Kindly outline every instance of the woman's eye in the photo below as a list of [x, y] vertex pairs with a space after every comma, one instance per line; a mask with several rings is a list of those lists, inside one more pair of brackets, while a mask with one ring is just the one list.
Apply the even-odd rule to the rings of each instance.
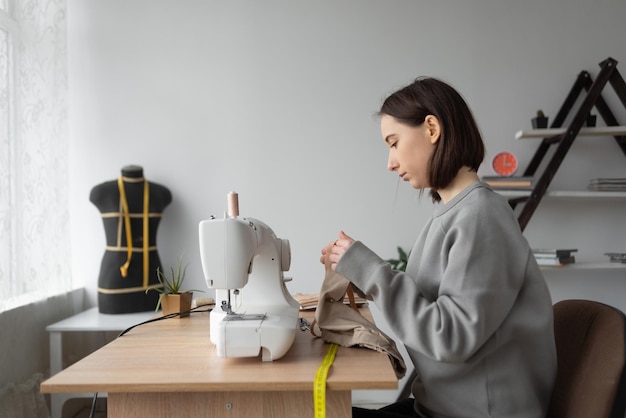
[[397, 142], [397, 141], [390, 144], [390, 148], [396, 148], [397, 146]]

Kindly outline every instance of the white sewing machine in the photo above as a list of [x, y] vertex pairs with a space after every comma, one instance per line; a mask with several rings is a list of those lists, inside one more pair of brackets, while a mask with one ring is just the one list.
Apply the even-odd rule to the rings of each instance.
[[210, 314], [210, 340], [216, 345], [218, 357], [256, 357], [261, 352], [263, 361], [271, 361], [282, 357], [289, 349], [294, 341], [298, 318], [299, 305], [287, 290], [283, 273], [291, 266], [289, 240], [277, 238], [271, 228], [259, 220], [248, 218], [238, 218], [237, 194], [229, 193], [229, 214], [222, 219], [212, 219], [201, 221], [199, 225], [199, 234], [201, 263], [208, 287], [216, 289], [216, 306]]

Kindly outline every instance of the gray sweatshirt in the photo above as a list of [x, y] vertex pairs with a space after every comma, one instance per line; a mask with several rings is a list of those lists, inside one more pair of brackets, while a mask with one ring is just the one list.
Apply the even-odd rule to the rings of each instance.
[[544, 418], [556, 374], [556, 354], [553, 331], [552, 301], [540, 269], [507, 201], [484, 184], [476, 182], [437, 209], [417, 239], [410, 253], [406, 273], [395, 270], [358, 240], [346, 251], [335, 270], [347, 278], [375, 303], [385, 317], [396, 337], [404, 344], [417, 372], [417, 377], [412, 386], [416, 410], [430, 417], [463, 417]]

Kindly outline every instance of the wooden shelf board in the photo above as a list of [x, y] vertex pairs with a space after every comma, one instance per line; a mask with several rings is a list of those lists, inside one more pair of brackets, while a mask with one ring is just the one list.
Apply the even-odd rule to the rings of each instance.
[[[597, 191], [579, 190], [581, 191], [573, 190], [556, 190], [552, 191], [549, 191], [545, 193], [544, 197], [557, 198], [589, 198], [612, 199], [622, 199], [626, 198], [626, 191]], [[529, 190], [493, 189], [498, 193], [506, 197], [522, 197], [530, 195], [531, 191]]]
[[547, 269], [551, 270], [558, 269], [558, 270], [565, 269], [588, 270], [611, 269], [622, 269], [626, 268], [626, 263], [610, 262], [607, 257], [607, 261], [603, 262], [602, 261], [596, 262], [577, 262], [570, 264], [562, 266], [540, 266], [541, 269]]
[[[585, 127], [581, 128], [577, 136], [622, 136], [626, 135], [626, 126], [605, 126], [603, 127]], [[515, 139], [547, 138], [563, 134], [566, 132], [566, 128], [549, 128], [546, 129], [521, 130], [515, 133]]]

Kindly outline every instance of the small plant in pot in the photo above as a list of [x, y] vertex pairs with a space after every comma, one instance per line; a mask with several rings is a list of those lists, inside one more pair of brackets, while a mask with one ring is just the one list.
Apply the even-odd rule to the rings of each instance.
[[384, 260], [391, 265], [392, 269], [401, 271], [405, 271], [407, 266], [408, 258], [408, 253], [402, 248], [399, 245], [397, 248], [398, 255], [398, 259], [390, 259]]
[[593, 114], [590, 113], [587, 117], [586, 120], [586, 126], [589, 127], [595, 127], [596, 125], [597, 115]]
[[543, 129], [548, 128], [548, 118], [540, 108], [536, 113], [535, 117], [531, 119], [531, 121], [533, 129]]
[[187, 317], [191, 308], [194, 290], [189, 290], [183, 291], [182, 288], [186, 273], [187, 265], [182, 266], [182, 257], [179, 257], [176, 271], [172, 266], [170, 276], [167, 275], [157, 267], [157, 276], [161, 287], [153, 287], [146, 289], [146, 293], [150, 290], [154, 290], [160, 293], [155, 310], [156, 312], [162, 306], [164, 315], [174, 314], [182, 312], [178, 317]]

